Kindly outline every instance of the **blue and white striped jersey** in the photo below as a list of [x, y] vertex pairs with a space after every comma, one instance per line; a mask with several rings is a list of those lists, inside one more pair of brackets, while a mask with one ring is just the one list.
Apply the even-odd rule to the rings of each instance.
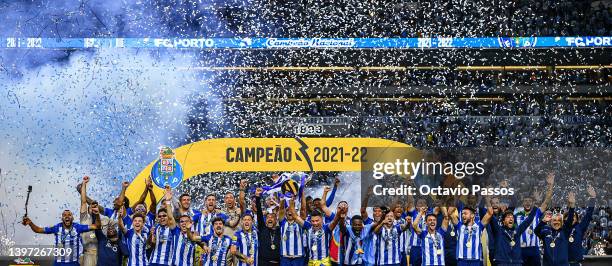
[[306, 238], [305, 230], [301, 227], [295, 222], [289, 222], [284, 218], [280, 223], [281, 231], [281, 256], [286, 257], [300, 257], [304, 256], [304, 249]]
[[[236, 246], [239, 252], [246, 256], [254, 259], [254, 263], [253, 266], [257, 266], [258, 246], [259, 248], [258, 236], [257, 232], [252, 229], [248, 232], [244, 230], [240, 230], [235, 233], [232, 245]], [[238, 266], [251, 266], [243, 261], [239, 261]]]
[[127, 266], [144, 266], [148, 265], [146, 250], [148, 235], [142, 232], [139, 234], [134, 231], [134, 229], [129, 229], [125, 235], [123, 235], [122, 243], [128, 252], [128, 257]]
[[349, 225], [347, 228], [347, 234], [343, 235], [344, 239], [343, 239], [345, 247], [344, 250], [344, 254], [343, 265], [362, 265], [364, 261], [364, 249], [363, 244], [364, 246], [365, 232], [365, 228], [363, 228], [358, 237]]
[[202, 237], [202, 241], [207, 243], [207, 244], [210, 249], [210, 253], [202, 255], [203, 266], [226, 266], [226, 260], [229, 250], [232, 241], [230, 237], [225, 235], [219, 236], [213, 234]]
[[224, 223], [228, 221], [229, 218], [226, 214], [222, 213], [195, 213], [193, 217], [192, 218], [195, 224], [195, 227], [199, 233], [200, 236], [204, 236], [208, 235], [213, 234], [212, 225], [212, 220], [217, 217], [219, 217], [223, 219]]
[[306, 229], [307, 239], [307, 247], [309, 251], [309, 260], [321, 260], [329, 256], [330, 249], [329, 245], [332, 237], [332, 232], [330, 229], [328, 224], [324, 224], [321, 229], [315, 230], [309, 222], [304, 222], [304, 229]]
[[376, 244], [376, 259], [377, 265], [388, 265], [399, 264], [401, 259], [400, 248], [400, 236], [402, 231], [399, 225], [395, 225], [388, 228], [384, 225], [381, 230], [377, 235]]
[[460, 223], [456, 226], [457, 233], [458, 237], [456, 255], [457, 260], [482, 260], [482, 249], [481, 238], [484, 227], [481, 222], [478, 222], [471, 225], [471, 226]]
[[[534, 231], [542, 216], [542, 211], [538, 208], [532, 208], [532, 211], [536, 212], [535, 217], [532, 222], [527, 228], [520, 236], [520, 243], [521, 247], [540, 247], [540, 240], [536, 235]], [[524, 211], [520, 211], [516, 213], [516, 223], [521, 224], [527, 217], [529, 213], [527, 213]]]
[[164, 265], [171, 265], [174, 252], [175, 236], [181, 231], [177, 226], [173, 229], [167, 226], [159, 225], [154, 229], [155, 241], [152, 253], [149, 262]]
[[193, 266], [194, 262], [194, 255], [196, 244], [190, 240], [186, 234], [179, 231], [175, 238], [174, 237], [175, 242], [174, 246], [173, 265], [176, 266]]
[[435, 232], [431, 233], [427, 231], [422, 231], [419, 236], [422, 240], [422, 244], [421, 248], [423, 265], [426, 266], [435, 265], [433, 266], [445, 265], [444, 256], [444, 237], [445, 231], [438, 227]]
[[53, 226], [44, 228], [44, 234], [55, 234], [55, 247], [58, 248], [70, 249], [70, 252], [66, 252], [66, 256], [59, 256], [55, 257], [55, 262], [65, 262], [63, 263], [78, 262], [80, 257], [83, 252], [83, 246], [82, 239], [80, 234], [84, 232], [90, 231], [89, 226], [76, 223], [73, 223], [71, 227], [67, 229], [63, 226], [63, 223], [59, 223]]

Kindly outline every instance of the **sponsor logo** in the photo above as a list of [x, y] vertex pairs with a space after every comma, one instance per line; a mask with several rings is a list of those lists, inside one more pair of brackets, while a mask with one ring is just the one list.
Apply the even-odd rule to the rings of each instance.
[[324, 48], [351, 47], [355, 47], [356, 43], [354, 39], [340, 39], [318, 38], [306, 39], [302, 38], [298, 39], [285, 39], [271, 38], [266, 41], [266, 47], [271, 48]]
[[500, 47], [504, 48], [523, 47], [535, 47], [537, 43], [537, 37], [498, 37], [498, 40]]
[[155, 47], [174, 48], [210, 48], [214, 47], [214, 39], [153, 39], [153, 43]]
[[592, 46], [611, 46], [612, 44], [612, 37], [566, 37], [565, 39], [568, 46], [575, 46], [579, 47]]

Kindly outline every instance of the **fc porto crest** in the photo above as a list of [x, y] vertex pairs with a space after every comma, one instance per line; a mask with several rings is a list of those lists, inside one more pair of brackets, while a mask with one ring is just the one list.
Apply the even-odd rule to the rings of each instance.
[[172, 188], [176, 188], [182, 182], [183, 176], [183, 171], [181, 166], [175, 158], [175, 153], [171, 148], [167, 147], [161, 147], [159, 155], [160, 155], [159, 160], [156, 161], [151, 170], [151, 175], [153, 183], [158, 187], [163, 188], [167, 185]]

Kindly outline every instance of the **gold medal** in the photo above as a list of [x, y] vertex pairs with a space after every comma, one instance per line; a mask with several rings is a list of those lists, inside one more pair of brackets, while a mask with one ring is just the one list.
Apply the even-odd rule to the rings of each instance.
[[276, 248], [275, 244], [271, 244], [270, 248], [271, 246], [271, 250], [275, 250]]
[[314, 253], [315, 252], [317, 251], [317, 246], [315, 245], [313, 245], [311, 249]]
[[533, 231], [530, 227], [527, 231], [528, 234], [533, 234]]
[[90, 236], [90, 239], [94, 239], [95, 238], [95, 234], [90, 234], [89, 238]]
[[358, 248], [356, 251], [357, 254], [364, 254], [364, 252], [362, 248]]
[[569, 242], [572, 243], [574, 242], [574, 238], [570, 236], [569, 238]]
[[61, 243], [58, 243], [57, 246], [58, 249], [61, 249], [65, 246]]
[[212, 261], [215, 262], [217, 261], [217, 255], [213, 255], [215, 256], [212, 256]]
[[550, 245], [551, 248], [554, 248], [556, 246], [554, 242], [551, 242]]
[[467, 242], [469, 243], [466, 243], [466, 247], [470, 248], [472, 246], [471, 242]]
[[510, 244], [511, 247], [514, 247], [516, 245], [515, 241], [511, 241]]
[[283, 240], [286, 241], [288, 240], [286, 239], [288, 239], [286, 235], [284, 237], [283, 235]]
[[454, 231], [451, 231], [450, 234], [450, 236], [454, 237], [456, 235]]
[[442, 254], [442, 250], [441, 249], [437, 249], [436, 252], [437, 255], [441, 255]]

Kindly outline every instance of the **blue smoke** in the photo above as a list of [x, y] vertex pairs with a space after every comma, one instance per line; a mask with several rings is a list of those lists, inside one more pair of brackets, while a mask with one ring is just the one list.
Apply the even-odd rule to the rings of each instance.
[[[81, 50], [3, 49], [0, 53], [0, 158], [0, 247], [12, 241], [20, 243], [33, 243], [42, 239], [15, 223], [21, 219], [25, 189], [29, 184], [34, 186], [33, 196], [30, 200], [30, 215], [37, 224], [44, 226], [58, 223], [61, 209], [70, 208], [78, 221], [78, 196], [74, 187], [85, 174], [92, 178], [89, 194], [107, 206], [116, 195], [121, 181], [130, 180], [148, 163], [156, 158], [159, 146], [164, 145], [176, 147], [198, 139], [216, 137], [225, 134], [224, 108], [214, 74], [188, 70], [194, 66], [201, 67], [205, 59], [201, 53], [190, 51], [143, 51], [134, 49], [94, 50]], [[0, 37], [201, 37], [219, 31], [226, 35], [226, 23], [218, 18], [210, 6], [244, 5], [240, 2], [202, 1], [101, 1], [4, 1], [0, 3]], [[190, 135], [190, 120], [206, 125], [195, 136]]]

